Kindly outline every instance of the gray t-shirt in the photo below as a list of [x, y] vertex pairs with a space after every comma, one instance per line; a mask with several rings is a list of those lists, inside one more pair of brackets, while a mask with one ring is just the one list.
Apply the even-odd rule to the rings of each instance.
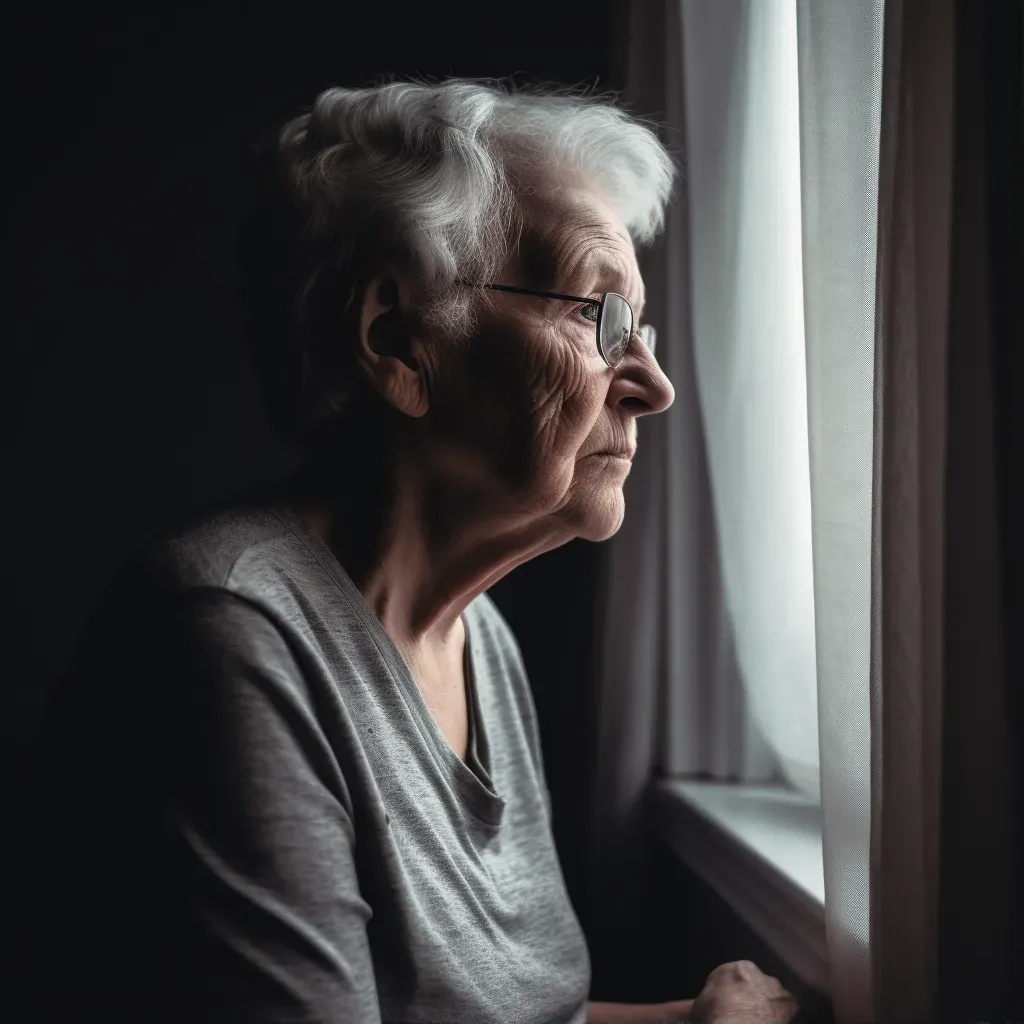
[[263, 500], [216, 513], [145, 552], [122, 576], [50, 717], [34, 779], [51, 782], [35, 796], [35, 837], [52, 835], [35, 865], [51, 864], [26, 903], [51, 940], [42, 987], [76, 989], [78, 1003], [137, 1020], [482, 1024], [583, 1024], [590, 980], [588, 949], [567, 894], [553, 842], [535, 710], [519, 650], [506, 622], [487, 594], [476, 598], [465, 611], [471, 747], [463, 763], [442, 735], [398, 649], [330, 551], [283, 500]]

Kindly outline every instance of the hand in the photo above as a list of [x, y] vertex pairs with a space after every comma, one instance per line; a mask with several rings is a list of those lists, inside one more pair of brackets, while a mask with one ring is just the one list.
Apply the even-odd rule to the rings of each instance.
[[737, 961], [721, 965], [709, 975], [704, 987], [694, 1001], [689, 1020], [691, 1024], [788, 1024], [800, 1010], [792, 995], [785, 990], [776, 978], [765, 975], [751, 961]]

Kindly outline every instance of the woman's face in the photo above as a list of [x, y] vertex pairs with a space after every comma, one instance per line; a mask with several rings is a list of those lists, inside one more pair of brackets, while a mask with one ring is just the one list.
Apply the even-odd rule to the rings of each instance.
[[[472, 340], [451, 350], [431, 374], [429, 411], [419, 422], [431, 468], [449, 480], [454, 476], [470, 501], [487, 505], [487, 512], [513, 525], [546, 518], [561, 530], [591, 540], [607, 539], [619, 529], [624, 513], [623, 486], [637, 442], [637, 417], [666, 410], [675, 398], [672, 386], [646, 348], [634, 340], [618, 368], [610, 369], [598, 350], [595, 321], [582, 315], [580, 303], [489, 291]], [[644, 292], [631, 241], [617, 216], [596, 192], [576, 186], [536, 199], [527, 210], [522, 242], [497, 282], [596, 298], [611, 290], [627, 296], [640, 323]]]

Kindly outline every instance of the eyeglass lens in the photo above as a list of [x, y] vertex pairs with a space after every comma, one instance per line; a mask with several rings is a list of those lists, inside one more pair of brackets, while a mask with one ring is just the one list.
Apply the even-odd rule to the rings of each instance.
[[604, 298], [601, 321], [599, 328], [601, 348], [607, 361], [613, 366], [620, 362], [628, 346], [633, 330], [633, 321], [632, 310], [623, 296], [610, 292]]
[[[606, 359], [613, 366], [620, 362], [624, 355], [632, 335], [634, 325], [632, 309], [624, 297], [615, 293], [607, 293], [604, 302], [600, 326], [600, 344]], [[657, 337], [655, 329], [649, 325], [643, 325], [640, 329], [641, 341], [653, 355]]]

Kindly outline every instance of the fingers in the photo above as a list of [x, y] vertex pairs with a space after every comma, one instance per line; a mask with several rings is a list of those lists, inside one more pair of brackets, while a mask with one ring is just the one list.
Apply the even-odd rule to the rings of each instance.
[[701, 1011], [695, 1017], [710, 1024], [728, 1020], [754, 1020], [779, 1024], [789, 1024], [799, 1012], [799, 1007], [794, 997], [788, 992], [777, 978], [765, 974], [750, 960], [742, 960], [722, 964], [711, 972], [694, 1007]]
[[768, 977], [750, 960], [739, 960], [721, 964], [711, 972], [706, 980], [706, 984], [713, 982], [726, 983], [752, 983], [760, 981]]

